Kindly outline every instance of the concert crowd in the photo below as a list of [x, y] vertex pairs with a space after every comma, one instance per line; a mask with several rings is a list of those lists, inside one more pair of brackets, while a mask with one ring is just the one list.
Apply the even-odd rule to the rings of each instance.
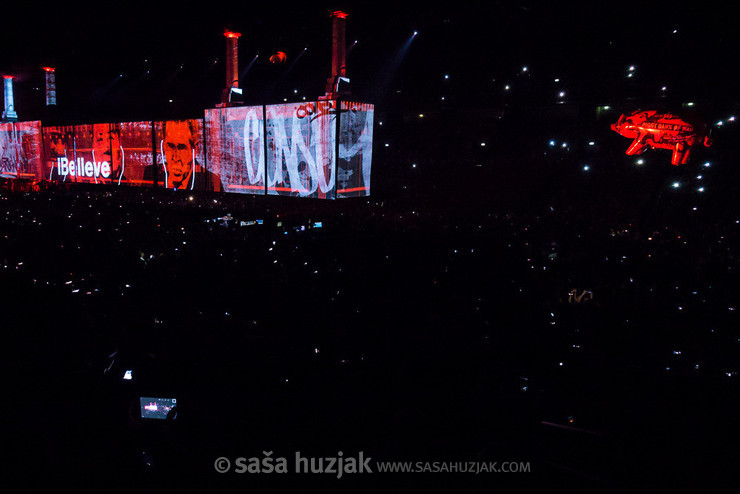
[[[639, 491], [727, 477], [735, 470], [740, 360], [738, 272], [737, 148], [722, 140], [681, 167], [672, 167], [665, 151], [625, 157], [626, 142], [605, 125], [561, 126], [559, 135], [508, 130], [505, 119], [483, 125], [448, 125], [444, 115], [426, 115], [425, 120], [389, 121], [376, 128], [371, 197], [333, 201], [116, 187], [41, 185], [39, 190], [19, 191], [7, 184], [0, 194], [0, 301], [3, 315], [4, 463], [29, 481], [99, 479], [110, 489], [207, 485], [227, 481], [212, 469], [216, 457], [304, 454], [323, 457], [360, 451], [381, 460], [531, 461], [532, 475], [491, 478], [492, 483], [563, 485], [603, 491], [627, 486]], [[177, 398], [177, 416], [162, 420], [142, 420], [138, 405], [141, 397]], [[432, 486], [461, 489], [481, 476], [427, 477]], [[420, 478], [388, 473], [371, 479], [411, 487]], [[354, 490], [372, 489], [373, 483], [353, 486]], [[237, 479], [244, 487], [257, 479]]]

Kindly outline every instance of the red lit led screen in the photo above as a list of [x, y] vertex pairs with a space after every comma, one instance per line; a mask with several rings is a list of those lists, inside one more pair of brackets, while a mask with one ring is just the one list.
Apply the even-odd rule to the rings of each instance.
[[265, 158], [264, 135], [263, 106], [255, 107], [237, 107], [206, 110], [205, 117], [208, 168], [221, 179], [224, 191], [234, 193], [265, 194]]
[[74, 126], [43, 127], [43, 143], [45, 159], [44, 168], [45, 177], [49, 180], [67, 182], [76, 182], [77, 162], [75, 152], [75, 135]]
[[30, 122], [0, 123], [0, 177], [18, 179], [33, 179], [37, 180], [43, 178], [43, 168], [41, 126], [40, 120]]
[[370, 104], [348, 102], [342, 101], [341, 106], [338, 152], [337, 173], [337, 198], [365, 196], [370, 196], [373, 130], [374, 106]]
[[148, 121], [142, 122], [126, 122], [110, 125], [110, 139], [113, 163], [113, 172], [112, 179], [116, 184], [151, 187], [154, 181], [154, 160], [152, 148], [153, 143], [152, 128], [152, 123]]
[[154, 122], [156, 161], [157, 186], [182, 190], [223, 191], [219, 177], [205, 167], [203, 139], [203, 121], [198, 119], [160, 122]]
[[152, 128], [150, 122], [126, 122], [111, 124], [93, 124], [57, 127], [44, 127], [43, 136], [43, 144], [46, 158], [45, 178], [66, 182], [149, 186], [153, 184]]
[[335, 168], [336, 120], [336, 102], [331, 100], [324, 101], [266, 106], [266, 143], [267, 149], [266, 160], [267, 194], [333, 199], [335, 195]]

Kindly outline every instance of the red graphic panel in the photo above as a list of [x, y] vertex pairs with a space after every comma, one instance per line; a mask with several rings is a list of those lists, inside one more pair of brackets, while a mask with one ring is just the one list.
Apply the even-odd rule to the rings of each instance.
[[268, 194], [333, 199], [335, 194], [336, 100], [266, 106], [266, 129], [265, 133], [267, 149], [266, 162], [267, 186]]
[[[74, 156], [74, 166], [69, 168], [68, 172], [76, 177], [76, 183], [110, 183], [114, 172], [113, 166], [108, 124], [88, 124], [74, 126], [75, 139]], [[118, 160], [118, 169], [120, 169], [120, 156], [116, 156]]]
[[708, 137], [704, 136], [704, 124], [694, 125], [674, 114], [652, 110], [642, 111], [638, 110], [629, 115], [621, 115], [617, 123], [611, 125], [612, 130], [633, 141], [625, 153], [629, 155], [641, 154], [649, 148], [662, 149], [668, 149], [673, 151], [671, 162], [674, 166], [687, 163], [691, 149], [696, 144], [701, 142], [708, 147], [712, 144]]
[[152, 130], [150, 122], [127, 122], [111, 124], [93, 124], [59, 127], [44, 127], [43, 142], [46, 157], [45, 174], [47, 179], [79, 183], [86, 183], [152, 186], [154, 175], [153, 171]]
[[337, 198], [370, 196], [370, 186], [372, 155], [373, 129], [374, 105], [342, 101], [341, 105], [337, 169]]
[[67, 182], [76, 182], [76, 170], [77, 172], [75, 149], [75, 131], [74, 126], [69, 126], [47, 127], [43, 127], [43, 143], [45, 159], [44, 168], [44, 176], [49, 180]]
[[177, 121], [155, 122], [154, 126], [156, 159], [157, 186], [183, 190], [200, 190], [223, 191], [220, 178], [205, 167], [204, 160], [203, 131], [203, 121], [198, 119]]
[[145, 122], [126, 122], [114, 124], [110, 124], [109, 138], [112, 155], [112, 175], [111, 180], [113, 184], [151, 187], [154, 183], [154, 165], [153, 146], [152, 123], [145, 120]]
[[237, 107], [206, 110], [205, 119], [208, 169], [220, 178], [223, 188], [226, 192], [256, 194], [265, 194], [265, 160], [263, 106], [256, 107]]
[[38, 180], [44, 177], [43, 169], [42, 148], [41, 122], [37, 121], [32, 122], [0, 123], [0, 178], [16, 178]]

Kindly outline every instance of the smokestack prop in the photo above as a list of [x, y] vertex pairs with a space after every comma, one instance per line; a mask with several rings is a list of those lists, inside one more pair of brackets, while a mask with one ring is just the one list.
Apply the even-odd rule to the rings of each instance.
[[45, 80], [46, 86], [45, 90], [46, 98], [46, 106], [57, 105], [56, 95], [55, 74], [55, 68], [49, 67], [42, 67], [45, 72]]
[[238, 39], [242, 34], [226, 30], [224, 33], [227, 43], [226, 66], [226, 86], [222, 98], [222, 104], [227, 107], [232, 101], [232, 96], [235, 94], [241, 96], [242, 92], [239, 88], [238, 53]]
[[342, 95], [349, 95], [349, 80], [346, 76], [346, 42], [345, 38], [347, 13], [340, 11], [334, 11], [330, 13], [333, 21], [332, 32], [332, 76], [327, 80], [326, 93], [326, 97], [332, 99]]
[[5, 104], [4, 111], [2, 115], [2, 119], [9, 121], [17, 121], [18, 117], [16, 113], [14, 108], [13, 89], [13, 76], [9, 75], [3, 75], [4, 83], [4, 94]]

